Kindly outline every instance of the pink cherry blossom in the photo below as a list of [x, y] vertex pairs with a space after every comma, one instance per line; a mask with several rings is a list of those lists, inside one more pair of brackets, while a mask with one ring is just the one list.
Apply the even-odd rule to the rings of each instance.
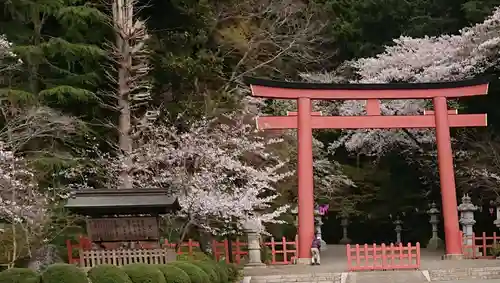
[[[424, 82], [435, 82], [460, 80], [473, 77], [496, 65], [498, 60], [498, 49], [500, 45], [500, 9], [497, 8], [484, 22], [462, 29], [455, 35], [444, 35], [431, 37], [415, 38], [403, 36], [394, 40], [394, 44], [386, 47], [384, 52], [372, 58], [362, 58], [345, 63], [342, 69], [349, 68], [354, 69], [354, 75], [357, 79], [344, 78], [336, 72], [321, 74], [303, 74], [304, 79], [314, 82], [334, 83], [347, 80], [353, 83]], [[434, 143], [434, 130], [411, 130], [405, 132], [398, 130], [346, 130], [340, 139], [329, 147], [333, 149], [341, 145], [352, 151], [360, 151], [367, 154], [380, 155], [390, 149], [395, 145], [403, 145], [407, 147], [419, 147], [420, 143]], [[391, 100], [381, 102], [381, 111], [383, 115], [408, 115], [422, 113], [424, 109], [432, 107], [430, 102], [425, 100]], [[346, 101], [326, 104], [322, 103], [322, 111], [329, 114], [348, 115], [361, 115], [365, 113], [365, 101]]]
[[[258, 216], [262, 222], [279, 222], [276, 218], [288, 209], [287, 205], [271, 209], [271, 205], [279, 195], [275, 189], [279, 182], [294, 173], [283, 169], [288, 160], [282, 160], [268, 150], [268, 146], [282, 142], [282, 139], [269, 139], [258, 135], [253, 127], [239, 115], [232, 114], [218, 119], [202, 119], [191, 124], [182, 131], [173, 126], [168, 126], [168, 120], [142, 130], [131, 156], [133, 163], [132, 168], [126, 168], [133, 178], [135, 188], [165, 188], [179, 197], [181, 208], [180, 216], [198, 225], [213, 230], [227, 222], [240, 226], [245, 220]], [[116, 179], [123, 165], [122, 158], [97, 153], [99, 166], [105, 170], [107, 175], [103, 179], [108, 189], [116, 188]], [[88, 182], [99, 174], [94, 166], [84, 167], [74, 167], [64, 173], [66, 177], [72, 179], [71, 189], [88, 189], [95, 185]]]
[[33, 171], [29, 168], [25, 159], [16, 155], [6, 147], [5, 143], [0, 141], [0, 218], [5, 221], [12, 224], [21, 224], [34, 227], [39, 226], [45, 223], [47, 215], [46, 214], [49, 196], [40, 193], [35, 178]]

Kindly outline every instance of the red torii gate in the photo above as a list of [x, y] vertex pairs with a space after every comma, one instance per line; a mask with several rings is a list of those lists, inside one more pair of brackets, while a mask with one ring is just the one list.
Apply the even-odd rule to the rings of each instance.
[[[453, 160], [450, 136], [450, 127], [488, 126], [486, 114], [458, 114], [456, 110], [447, 110], [447, 98], [454, 98], [488, 94], [488, 81], [484, 79], [437, 83], [403, 83], [381, 84], [328, 84], [276, 81], [246, 77], [245, 82], [251, 86], [252, 95], [256, 97], [278, 99], [297, 99], [298, 112], [288, 112], [288, 116], [269, 116], [257, 117], [257, 128], [262, 129], [298, 129], [298, 223], [299, 247], [298, 256], [299, 262], [309, 262], [310, 254], [310, 245], [315, 233], [314, 223], [312, 129], [382, 129], [405, 128], [436, 128], [438, 157], [446, 247], [446, 257], [460, 257], [462, 253], [458, 217]], [[380, 99], [433, 99], [434, 111], [425, 111], [423, 115], [399, 116], [382, 116], [380, 110]], [[366, 116], [321, 116], [321, 112], [312, 112], [312, 100], [366, 100]]]

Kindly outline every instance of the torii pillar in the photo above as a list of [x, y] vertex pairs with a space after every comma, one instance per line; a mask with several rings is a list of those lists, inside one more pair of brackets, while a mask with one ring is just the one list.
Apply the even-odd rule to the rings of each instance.
[[[256, 97], [278, 99], [297, 99], [298, 113], [291, 112], [286, 116], [265, 116], [257, 118], [257, 128], [262, 129], [298, 129], [298, 135], [298, 242], [298, 263], [310, 263], [310, 247], [314, 234], [313, 156], [312, 151], [312, 129], [383, 129], [406, 128], [436, 128], [438, 157], [446, 247], [445, 259], [461, 257], [462, 253], [458, 216], [452, 151], [451, 146], [450, 127], [487, 126], [486, 114], [458, 114], [456, 110], [447, 110], [447, 98], [454, 98], [487, 94], [488, 82], [483, 79], [453, 82], [435, 83], [358, 84], [324, 84], [293, 82], [284, 82], [253, 78], [245, 78], [247, 84], [251, 85], [252, 95]], [[366, 100], [366, 116], [323, 116], [312, 111], [311, 100]], [[425, 111], [424, 115], [392, 116], [381, 115], [379, 99], [433, 99], [434, 111]]]

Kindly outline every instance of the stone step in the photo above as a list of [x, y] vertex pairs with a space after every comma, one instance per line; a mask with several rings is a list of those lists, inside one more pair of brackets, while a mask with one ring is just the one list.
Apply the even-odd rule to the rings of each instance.
[[458, 268], [435, 270], [430, 270], [429, 273], [430, 279], [433, 281], [452, 281], [456, 280], [477, 279], [500, 279], [500, 266], [498, 267], [489, 267], [467, 268]]
[[282, 275], [260, 276], [252, 276], [250, 282], [251, 283], [341, 283], [341, 273], [310, 273], [308, 274], [304, 274]]
[[489, 267], [467, 268], [458, 268], [423, 271], [416, 270], [414, 271], [382, 271], [360, 272], [338, 273], [312, 273], [294, 274], [280, 275], [258, 276], [252, 276], [246, 283], [373, 283], [377, 282], [392, 283], [419, 283], [439, 281], [478, 280], [483, 280], [500, 279], [500, 267], [493, 266]]
[[353, 272], [348, 274], [347, 278], [346, 283], [373, 283], [377, 282], [390, 283], [423, 283], [428, 281], [422, 272], [417, 270], [413, 270], [409, 271], [380, 271], [358, 272]]

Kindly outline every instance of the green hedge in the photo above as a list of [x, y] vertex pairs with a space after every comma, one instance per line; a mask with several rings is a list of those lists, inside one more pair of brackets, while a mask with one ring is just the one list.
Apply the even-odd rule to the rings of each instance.
[[218, 263], [214, 261], [212, 261], [214, 269], [215, 269], [219, 276], [220, 280], [221, 283], [230, 283], [228, 275], [228, 271], [227, 268]]
[[163, 274], [167, 283], [192, 283], [190, 278], [188, 274], [186, 272], [179, 268], [175, 266], [171, 265], [159, 265], [158, 268]]
[[216, 264], [209, 262], [211, 261], [192, 261], [191, 263], [197, 266], [203, 270], [209, 277], [209, 279], [211, 283], [221, 283], [219, 275], [217, 271], [214, 266]]
[[172, 262], [168, 265], [172, 265], [181, 269], [186, 273], [187, 273], [191, 281], [191, 283], [215, 283], [210, 281], [210, 277], [199, 267], [189, 262], [179, 261], [175, 261], [177, 262]]
[[55, 264], [50, 266], [40, 275], [31, 270], [23, 268], [14, 268], [0, 272], [0, 283], [89, 283], [89, 279], [91, 283], [227, 283], [236, 282], [239, 278], [239, 268], [235, 265], [206, 259], [202, 260], [180, 261], [172, 262], [167, 265], [131, 264], [121, 268], [113, 265], [100, 265], [93, 268], [86, 274], [77, 266], [69, 264]]
[[198, 252], [194, 251], [190, 256], [188, 253], [184, 253], [179, 255], [177, 255], [177, 260], [179, 261], [183, 261], [202, 260], [211, 260], [212, 258], [206, 254], [202, 252]]
[[0, 283], [35, 283], [39, 283], [40, 281], [40, 277], [36, 272], [26, 268], [11, 268], [13, 269], [8, 269], [1, 272], [0, 273]]
[[89, 283], [86, 275], [81, 269], [74, 265], [68, 264], [53, 264], [48, 267], [42, 274], [42, 282], [45, 283]]
[[88, 277], [92, 283], [132, 283], [132, 281], [129, 277], [125, 271], [118, 267], [113, 265], [103, 264], [105, 265], [99, 265], [90, 269], [88, 273]]
[[239, 279], [240, 271], [239, 267], [236, 265], [232, 263], [227, 263], [224, 261], [220, 261], [218, 264], [227, 271], [228, 277], [228, 282], [234, 282]]
[[153, 265], [138, 263], [136, 264], [132, 264], [124, 266], [123, 269], [129, 277], [133, 283], [167, 283], [163, 274], [156, 265]]

